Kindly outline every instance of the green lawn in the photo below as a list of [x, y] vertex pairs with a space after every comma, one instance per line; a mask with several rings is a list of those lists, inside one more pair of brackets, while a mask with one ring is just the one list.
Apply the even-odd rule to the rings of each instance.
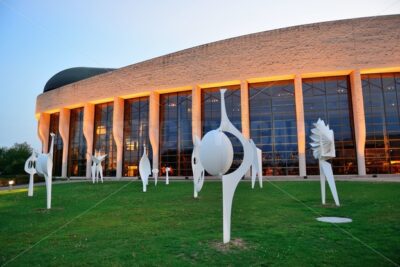
[[[222, 237], [221, 182], [209, 182], [205, 184], [198, 200], [192, 198], [192, 182], [173, 182], [168, 186], [162, 183], [155, 187], [152, 182], [146, 194], [141, 192], [142, 186], [140, 182], [107, 182], [103, 184], [77, 183], [53, 185], [53, 209], [49, 212], [45, 210], [45, 187], [36, 187], [34, 198], [28, 198], [25, 190], [0, 191], [0, 266], [36, 243], [33, 247], [6, 265], [11, 266], [130, 266], [135, 265], [158, 266], [214, 265], [235, 266], [393, 266], [393, 262], [400, 263], [400, 183], [336, 182], [342, 206], [338, 209], [332, 205], [333, 201], [328, 190], [328, 207], [323, 207], [320, 203], [319, 182], [264, 182], [264, 188], [251, 190], [249, 182], [241, 182], [234, 197], [232, 225], [232, 237], [234, 244], [227, 246], [221, 245]], [[337, 225], [322, 223], [315, 220], [318, 214], [325, 216], [343, 216], [352, 218], [354, 223]]]

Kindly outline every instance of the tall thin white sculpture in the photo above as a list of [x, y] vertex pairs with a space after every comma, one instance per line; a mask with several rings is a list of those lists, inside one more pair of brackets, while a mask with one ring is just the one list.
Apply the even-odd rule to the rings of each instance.
[[158, 175], [159, 171], [157, 168], [154, 168], [152, 171], [154, 180], [155, 182], [155, 186], [157, 186]]
[[47, 209], [51, 209], [51, 205], [52, 183], [52, 178], [53, 158], [53, 154], [54, 138], [55, 134], [54, 133], [50, 133], [51, 137], [51, 142], [50, 149], [49, 153], [41, 153], [37, 156], [36, 169], [38, 175], [45, 178], [46, 187], [47, 195]]
[[255, 185], [256, 180], [256, 176], [258, 177], [260, 189], [261, 188], [263, 187], [262, 179], [262, 151], [258, 148], [256, 146], [253, 141], [253, 140], [250, 139], [251, 147], [252, 145], [253, 154], [253, 158], [251, 168], [251, 175], [252, 173], [251, 181], [251, 185], [253, 190]]
[[165, 171], [166, 169], [166, 185], [169, 185], [169, 177], [170, 167], [166, 167]]
[[95, 152], [95, 155], [90, 155], [92, 160], [91, 172], [92, 176], [92, 181], [93, 183], [97, 182], [98, 184], [99, 176], [103, 184], [103, 173], [102, 160], [103, 162], [107, 155], [108, 154], [103, 155], [99, 155], [101, 154]]
[[205, 170], [201, 163], [200, 159], [200, 155], [199, 153], [201, 143], [200, 139], [196, 136], [194, 136], [194, 145], [191, 160], [193, 174], [194, 192], [194, 198], [198, 198], [198, 194], [201, 190], [204, 183]]
[[[236, 188], [241, 179], [250, 168], [253, 158], [253, 151], [251, 143], [242, 134], [230, 121], [226, 113], [224, 94], [227, 89], [221, 89], [221, 123], [219, 129], [208, 132], [203, 138], [200, 148], [200, 158], [203, 166], [207, 172], [213, 175], [222, 175], [223, 199], [223, 242], [227, 244], [230, 240], [231, 218], [231, 213], [233, 197]], [[222, 132], [224, 131], [233, 134], [242, 143], [244, 154], [242, 164], [233, 172], [227, 175], [223, 175], [229, 168], [233, 159], [233, 150], [232, 145], [228, 137]]]
[[147, 191], [148, 179], [151, 174], [151, 166], [149, 158], [148, 158], [145, 145], [143, 145], [144, 148], [142, 157], [141, 158], [139, 164], [139, 171], [142, 182], [143, 188], [143, 192], [145, 192]]
[[314, 158], [319, 160], [320, 177], [321, 189], [322, 200], [322, 204], [325, 204], [326, 200], [325, 180], [327, 180], [329, 186], [335, 202], [336, 206], [340, 206], [339, 200], [336, 188], [332, 167], [330, 163], [325, 160], [327, 160], [336, 157], [335, 152], [334, 135], [333, 130], [329, 129], [329, 125], [326, 125], [323, 120], [319, 119], [314, 125], [316, 127], [311, 130], [312, 133], [310, 137], [313, 140], [310, 144], [312, 148]]
[[25, 163], [24, 169], [30, 176], [29, 184], [28, 189], [28, 196], [31, 197], [33, 196], [34, 176], [34, 174], [37, 173], [36, 169], [36, 165], [37, 159], [36, 152], [32, 151], [32, 153]]

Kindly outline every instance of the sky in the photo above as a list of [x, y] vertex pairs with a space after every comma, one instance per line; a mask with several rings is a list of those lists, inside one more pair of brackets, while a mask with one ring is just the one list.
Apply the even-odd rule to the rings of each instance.
[[36, 98], [43, 90], [45, 83], [56, 73], [67, 68], [83, 66], [118, 68], [191, 47], [236, 36], [257, 32], [304, 24], [342, 19], [400, 13], [400, 0], [337, 0], [333, 1], [323, 0], [242, 0], [189, 0], [130, 1], [116, 0], [0, 0], [0, 147], [8, 146], [26, 141], [39, 151], [41, 147], [37, 134], [37, 122], [34, 115]]

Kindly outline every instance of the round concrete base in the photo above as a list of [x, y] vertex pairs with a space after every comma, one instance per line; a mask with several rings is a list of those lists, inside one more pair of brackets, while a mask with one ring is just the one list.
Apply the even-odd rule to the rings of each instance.
[[321, 222], [334, 223], [348, 223], [352, 222], [352, 219], [348, 218], [338, 217], [320, 217], [315, 219]]

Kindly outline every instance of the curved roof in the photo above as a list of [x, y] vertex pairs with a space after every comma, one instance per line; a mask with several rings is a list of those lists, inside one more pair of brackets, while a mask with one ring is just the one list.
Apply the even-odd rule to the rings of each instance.
[[43, 92], [47, 92], [69, 84], [82, 80], [101, 74], [106, 73], [116, 69], [108, 68], [101, 68], [81, 67], [77, 67], [73, 68], [70, 68], [59, 72], [50, 78], [46, 84], [44, 88]]

